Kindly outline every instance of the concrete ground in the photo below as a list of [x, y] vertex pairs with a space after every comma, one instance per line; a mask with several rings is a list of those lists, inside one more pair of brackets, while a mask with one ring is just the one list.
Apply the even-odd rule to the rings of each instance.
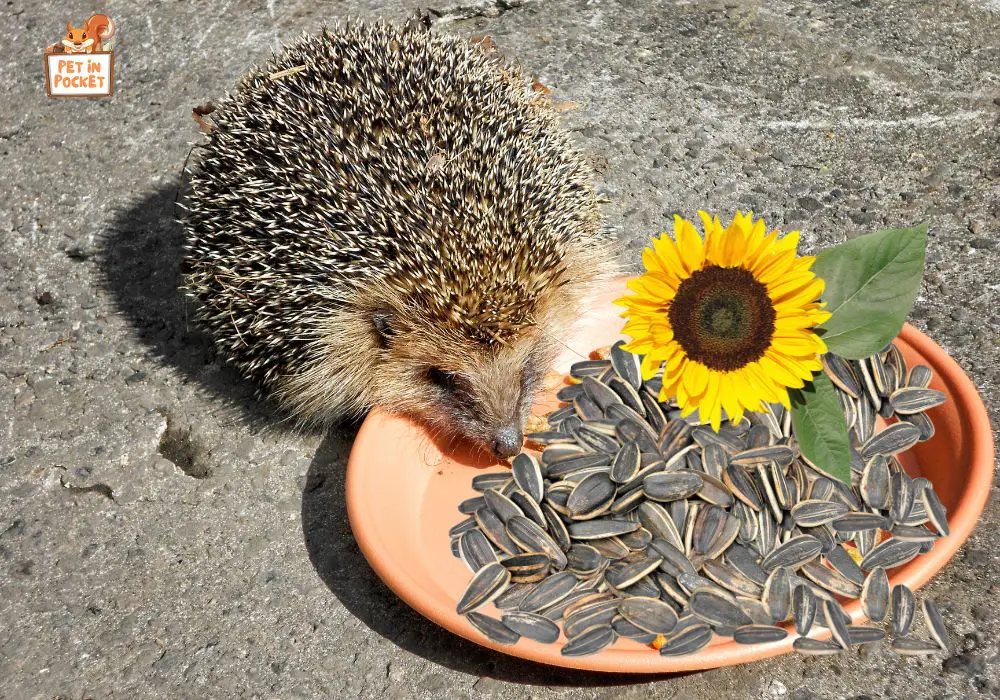
[[[229, 0], [210, 3], [5, 0], [0, 11], [9, 35], [0, 44], [0, 417], [0, 697], [58, 697], [723, 698], [999, 697], [1000, 693], [1000, 505], [994, 491], [979, 527], [956, 559], [925, 589], [940, 602], [955, 645], [951, 657], [907, 661], [878, 647], [830, 660], [784, 657], [736, 668], [669, 678], [577, 674], [523, 663], [456, 638], [413, 613], [378, 581], [359, 553], [346, 523], [342, 477], [351, 431], [301, 435], [285, 428], [216, 357], [192, 326], [177, 291], [180, 231], [170, 218], [178, 174], [190, 146], [200, 140], [189, 110], [224, 93], [247, 67], [301, 32], [345, 15], [404, 17], [415, 7], [408, 3]], [[809, 250], [865, 231], [926, 221], [931, 227], [928, 269], [912, 319], [950, 352], [980, 387], [996, 422], [1000, 405], [1000, 131], [1000, 7], [995, 0], [616, 2], [592, 0], [439, 0], [437, 31], [493, 35], [500, 46], [577, 109], [566, 111], [566, 122], [595, 160], [608, 200], [606, 215], [633, 255], [679, 211], [753, 209], [784, 229], [801, 228]], [[50, 101], [43, 91], [42, 48], [97, 9], [119, 19], [120, 71], [117, 94], [108, 101]]]

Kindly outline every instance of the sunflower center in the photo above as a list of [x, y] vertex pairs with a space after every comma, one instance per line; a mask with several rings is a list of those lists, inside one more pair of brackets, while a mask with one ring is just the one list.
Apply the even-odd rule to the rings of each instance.
[[717, 371], [730, 371], [738, 369], [760, 358], [770, 345], [774, 330], [775, 310], [765, 287], [747, 269], [710, 266], [694, 273], [679, 286], [668, 313], [675, 338], [689, 358]]

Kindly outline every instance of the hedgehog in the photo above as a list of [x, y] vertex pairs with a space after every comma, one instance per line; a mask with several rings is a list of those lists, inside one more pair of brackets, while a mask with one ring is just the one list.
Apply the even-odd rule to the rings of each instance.
[[436, 433], [467, 440], [504, 458], [519, 452], [531, 406], [574, 319], [582, 314], [589, 293], [615, 270], [608, 231], [601, 224], [591, 168], [560, 125], [558, 111], [492, 43], [442, 35], [411, 23], [400, 27], [382, 21], [332, 26], [301, 38], [246, 75], [213, 109], [207, 138], [186, 174], [184, 288], [195, 301], [195, 319], [208, 330], [218, 351], [300, 423], [329, 424], [360, 417], [373, 405], [419, 420]]

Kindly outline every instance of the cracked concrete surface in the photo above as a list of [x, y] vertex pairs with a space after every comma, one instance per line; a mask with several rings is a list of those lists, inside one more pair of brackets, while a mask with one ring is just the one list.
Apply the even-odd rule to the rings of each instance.
[[[242, 71], [286, 40], [338, 17], [379, 15], [400, 20], [415, 8], [409, 3], [232, 0], [216, 3], [6, 0], [2, 12], [17, 32], [0, 46], [3, 79], [0, 106], [0, 618], [0, 697], [435, 697], [714, 698], [997, 697], [1000, 693], [1000, 533], [1000, 506], [994, 492], [977, 531], [952, 563], [926, 589], [941, 605], [956, 650], [949, 658], [902, 660], [878, 647], [828, 661], [783, 657], [741, 667], [670, 678], [589, 675], [541, 667], [489, 652], [438, 629], [402, 604], [372, 574], [352, 541], [343, 504], [343, 466], [353, 438], [348, 428], [325, 435], [294, 433], [214, 356], [205, 338], [191, 326], [176, 290], [180, 233], [171, 219], [177, 172], [198, 135], [189, 110], [231, 88]], [[924, 2], [833, 1], [613, 2], [606, 0], [469, 1], [436, 7], [436, 31], [489, 35], [573, 108], [565, 119], [599, 170], [607, 220], [620, 233], [634, 262], [645, 239], [665, 227], [674, 211], [754, 209], [782, 228], [801, 228], [806, 250], [879, 228], [927, 221], [931, 227], [928, 269], [912, 320], [951, 352], [980, 388], [996, 422], [1000, 385], [1000, 145], [1000, 6], [979, 0]], [[106, 101], [56, 101], [44, 97], [41, 53], [71, 18], [80, 21], [97, 9], [120, 20], [118, 94]]]

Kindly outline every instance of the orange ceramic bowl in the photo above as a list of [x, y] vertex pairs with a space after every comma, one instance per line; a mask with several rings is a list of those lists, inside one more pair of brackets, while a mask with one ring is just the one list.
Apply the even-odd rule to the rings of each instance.
[[[377, 408], [371, 412], [359, 432], [348, 463], [346, 490], [349, 519], [359, 546], [376, 573], [404, 601], [432, 621], [469, 640], [501, 652], [542, 663], [596, 671], [648, 673], [668, 673], [712, 668], [751, 661], [790, 652], [794, 634], [782, 641], [764, 645], [741, 645], [721, 637], [695, 655], [665, 658], [653, 650], [625, 638], [598, 654], [585, 657], [564, 657], [559, 653], [564, 640], [548, 645], [522, 638], [515, 646], [498, 645], [485, 638], [454, 610], [471, 574], [451, 552], [448, 530], [465, 517], [456, 510], [459, 502], [474, 495], [471, 478], [482, 471], [506, 468], [489, 457], [458, 446], [439, 443], [416, 424]], [[889, 573], [893, 584], [904, 583], [916, 590], [945, 565], [972, 531], [986, 503], [994, 468], [994, 448], [987, 412], [972, 383], [955, 362], [929, 338], [907, 324], [896, 341], [908, 364], [925, 363], [935, 371], [932, 387], [945, 392], [949, 401], [929, 412], [936, 427], [935, 437], [906, 453], [905, 466], [911, 474], [929, 477], [949, 511], [951, 535], [937, 541], [932, 551]], [[566, 340], [567, 347], [588, 352], [617, 340], [622, 323], [612, 302], [624, 289], [616, 283], [591, 305], [596, 314], [583, 320], [574, 338]], [[855, 622], [864, 618], [858, 602], [854, 601], [845, 607]], [[555, 368], [564, 373], [579, 355], [568, 353]], [[549, 410], [556, 404], [551, 394], [540, 402], [539, 410]], [[497, 615], [492, 604], [484, 612]]]

